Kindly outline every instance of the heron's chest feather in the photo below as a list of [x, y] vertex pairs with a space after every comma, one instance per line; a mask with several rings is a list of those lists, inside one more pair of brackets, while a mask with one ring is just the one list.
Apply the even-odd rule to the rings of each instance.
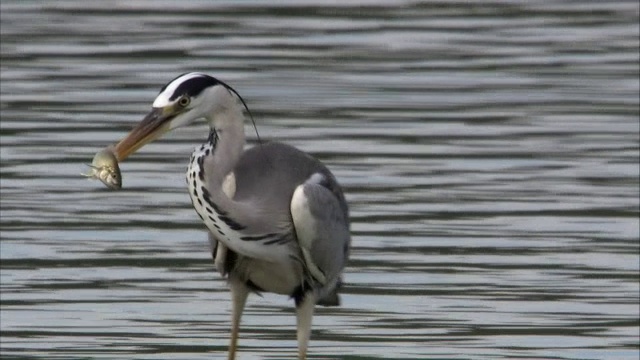
[[207, 142], [196, 149], [193, 153], [188, 167], [186, 179], [192, 204], [197, 213], [213, 236], [219, 241], [235, 252], [247, 257], [274, 262], [290, 263], [297, 254], [295, 247], [295, 236], [288, 222], [281, 221], [272, 213], [264, 214], [263, 208], [253, 203], [247, 202], [234, 201], [235, 183], [233, 175], [228, 174], [224, 181], [212, 181], [218, 174], [210, 173], [216, 170], [212, 167], [212, 163], [217, 163], [216, 145], [221, 145], [220, 152], [225, 144], [218, 144], [219, 139], [213, 130]]
[[208, 141], [193, 152], [189, 165], [186, 178], [188, 185], [190, 197], [195, 210], [199, 216], [212, 233], [221, 241], [231, 243], [240, 241], [241, 233], [238, 232], [246, 227], [234, 221], [220, 205], [216, 203], [211, 195], [211, 191], [207, 188], [204, 162], [207, 157], [213, 156], [218, 138], [214, 131], [209, 137]]

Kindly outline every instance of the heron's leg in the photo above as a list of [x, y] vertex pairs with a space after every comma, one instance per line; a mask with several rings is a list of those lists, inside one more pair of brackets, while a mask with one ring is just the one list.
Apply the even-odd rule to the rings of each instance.
[[235, 356], [236, 352], [241, 318], [246, 302], [250, 290], [242, 282], [230, 278], [229, 282], [232, 300], [232, 323], [231, 336], [228, 356], [228, 360], [235, 360]]
[[308, 343], [310, 338], [311, 328], [314, 309], [316, 301], [313, 292], [306, 292], [300, 301], [296, 301], [297, 332], [298, 348], [299, 353], [298, 358], [302, 360], [306, 359]]

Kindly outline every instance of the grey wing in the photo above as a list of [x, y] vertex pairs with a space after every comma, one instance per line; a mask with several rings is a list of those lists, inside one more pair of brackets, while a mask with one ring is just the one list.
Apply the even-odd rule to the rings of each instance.
[[320, 297], [330, 295], [340, 280], [340, 275], [347, 262], [350, 244], [350, 232], [347, 206], [342, 193], [333, 179], [328, 179], [325, 174], [315, 173], [307, 181], [296, 188], [293, 194], [291, 202], [291, 213], [298, 241], [307, 270], [317, 283], [321, 284]]

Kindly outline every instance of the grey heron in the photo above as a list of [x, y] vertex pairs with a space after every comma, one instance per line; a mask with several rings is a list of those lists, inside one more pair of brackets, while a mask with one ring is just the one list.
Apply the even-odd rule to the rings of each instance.
[[315, 304], [330, 306], [340, 304], [337, 292], [350, 249], [350, 227], [347, 202], [335, 177], [321, 162], [295, 147], [275, 142], [261, 143], [245, 151], [244, 114], [250, 110], [236, 90], [220, 80], [202, 73], [185, 73], [173, 79], [162, 88], [153, 103], [151, 111], [113, 148], [118, 161], [122, 161], [141, 147], [169, 131], [201, 119], [208, 123], [210, 130], [205, 143], [194, 150], [187, 171], [188, 190], [194, 208], [208, 229], [215, 268], [228, 279], [232, 302], [231, 332], [228, 359], [235, 359], [241, 318], [249, 292], [269, 292], [287, 295], [294, 299], [297, 322], [298, 355], [301, 360], [306, 358]]

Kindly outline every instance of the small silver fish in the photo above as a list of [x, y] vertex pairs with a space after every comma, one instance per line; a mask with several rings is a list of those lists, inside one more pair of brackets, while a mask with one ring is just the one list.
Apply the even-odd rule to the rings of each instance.
[[122, 178], [117, 159], [111, 148], [108, 147], [98, 152], [97, 152], [93, 159], [92, 164], [88, 165], [91, 169], [85, 174], [80, 174], [91, 179], [98, 179], [109, 188], [113, 190], [119, 190], [122, 186]]

